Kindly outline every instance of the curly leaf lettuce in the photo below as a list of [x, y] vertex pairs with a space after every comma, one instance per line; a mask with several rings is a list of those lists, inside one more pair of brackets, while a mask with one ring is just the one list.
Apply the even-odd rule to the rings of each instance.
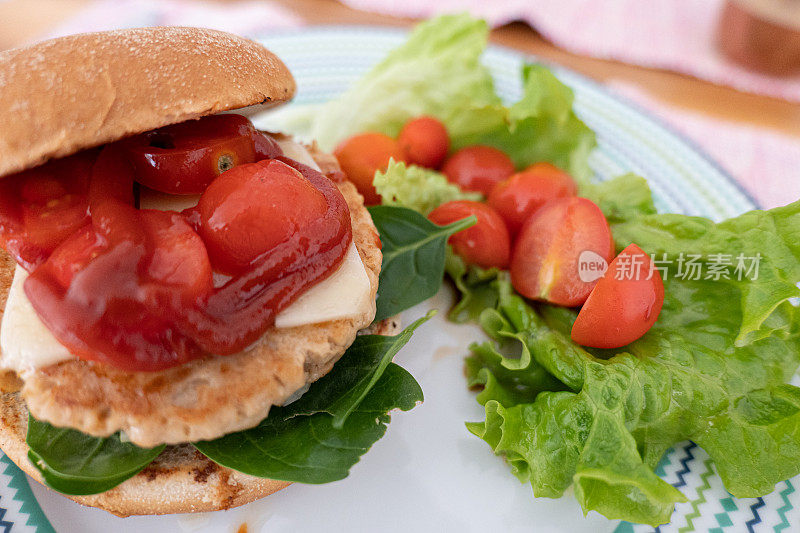
[[375, 131], [395, 137], [408, 119], [424, 115], [435, 116], [445, 124], [454, 150], [472, 144], [489, 144], [506, 152], [519, 168], [540, 161], [549, 161], [580, 177], [588, 177], [587, 155], [595, 145], [595, 134], [572, 112], [573, 93], [546, 68], [539, 65], [525, 65], [522, 71], [523, 96], [509, 107], [505, 105], [495, 91], [491, 73], [479, 60], [487, 44], [488, 28], [486, 22], [464, 15], [444, 15], [421, 23], [404, 44], [391, 52], [338, 99], [306, 111], [305, 120], [295, 112], [283, 113], [285, 119], [274, 124], [289, 132], [316, 140], [323, 149], [330, 150], [339, 142], [357, 133]]
[[[497, 276], [488, 282], [495, 295], [496, 304], [482, 312], [479, 320], [493, 341], [475, 347], [466, 365], [470, 384], [484, 387], [478, 398], [485, 408], [486, 421], [468, 424], [469, 429], [507, 459], [515, 475], [532, 486], [536, 496], [559, 497], [571, 484], [584, 510], [597, 510], [606, 516], [655, 525], [668, 522], [675, 503], [685, 498], [652, 472], [667, 448], [689, 438], [709, 452], [727, 489], [736, 497], [757, 497], [772, 491], [776, 483], [800, 473], [800, 389], [787, 384], [800, 364], [800, 320], [797, 309], [785, 300], [796, 293], [800, 239], [795, 238], [800, 214], [800, 203], [766, 212], [752, 212], [719, 224], [693, 217], [649, 214], [651, 207], [638, 192], [603, 208], [615, 222], [614, 233], [619, 248], [633, 241], [649, 252], [712, 254], [730, 250], [761, 251], [767, 276], [744, 280], [677, 279], [674, 270], [668, 271], [664, 308], [657, 323], [643, 338], [617, 351], [585, 349], [570, 342], [569, 333], [576, 311], [542, 305], [535, 308], [514, 293], [506, 277]], [[563, 386], [538, 390], [543, 369]], [[503, 339], [521, 339], [516, 357], [509, 355]], [[609, 182], [592, 192], [601, 196], [618, 185]], [[742, 343], [742, 328], [751, 333]], [[476, 284], [486, 292], [486, 279]], [[469, 286], [463, 273], [461, 286]], [[760, 321], [752, 321], [756, 309]]]
[[448, 181], [444, 174], [425, 168], [391, 160], [386, 170], [376, 172], [373, 182], [377, 192], [382, 198], [383, 205], [399, 206], [411, 208], [427, 216], [433, 209], [444, 203], [456, 200], [468, 200], [479, 201], [483, 198], [479, 193], [463, 192], [458, 186]]

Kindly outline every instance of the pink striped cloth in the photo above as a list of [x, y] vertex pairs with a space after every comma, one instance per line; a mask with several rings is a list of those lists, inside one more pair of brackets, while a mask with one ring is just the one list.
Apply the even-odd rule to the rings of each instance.
[[466, 11], [482, 17], [495, 26], [514, 21], [526, 22], [557, 46], [578, 54], [675, 71], [745, 91], [800, 102], [800, 75], [788, 78], [779, 78], [751, 72], [727, 60], [718, 52], [715, 39], [716, 25], [724, 0], [413, 0], [341, 0], [346, 4], [357, 9], [401, 17], [424, 18], [439, 14]]
[[[781, 82], [746, 73], [741, 76], [714, 56], [710, 33], [720, 2], [716, 0], [674, 0], [669, 2], [633, 0], [512, 0], [508, 2], [452, 0], [405, 0], [401, 3], [390, 0], [345, 0], [351, 6], [405, 16], [422, 17], [440, 12], [468, 9], [496, 24], [515, 19], [531, 20], [536, 27], [560, 44], [553, 36], [557, 34], [569, 42], [563, 46], [579, 52], [645, 64], [664, 66], [670, 61], [684, 66], [675, 70], [695, 73], [712, 66], [703, 77], [720, 80], [723, 75], [739, 80], [734, 85], [759, 92], [800, 100], [800, 80]], [[615, 84], [610, 88], [637, 102], [692, 139], [724, 167], [765, 207], [781, 205], [800, 197], [800, 139], [753, 127], [719, 121], [661, 104], [629, 85]], [[270, 29], [300, 26], [303, 20], [281, 6], [265, 1], [248, 1], [223, 5], [183, 0], [97, 0], [46, 37], [115, 28], [154, 25], [190, 25], [215, 28], [245, 35], [259, 34]]]

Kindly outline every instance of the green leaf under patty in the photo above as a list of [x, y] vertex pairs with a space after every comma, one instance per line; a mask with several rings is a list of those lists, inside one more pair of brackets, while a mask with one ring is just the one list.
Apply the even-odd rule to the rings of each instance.
[[389, 360], [410, 338], [414, 330], [431, 316], [430, 314], [408, 327], [403, 333], [393, 337], [367, 335], [358, 337], [346, 354], [334, 367], [332, 371], [313, 385], [298, 401], [284, 407], [274, 407], [267, 418], [252, 429], [230, 434], [216, 440], [194, 443], [198, 450], [218, 464], [251, 475], [273, 479], [314, 484], [336, 481], [347, 476], [350, 469], [371, 446], [382, 437], [390, 420], [389, 412], [394, 409], [409, 410], [423, 400], [422, 389], [409, 373]]
[[72, 429], [59, 428], [29, 416], [28, 424], [27, 443], [29, 447], [29, 459], [40, 472], [49, 486], [63, 493], [71, 495], [85, 495], [103, 492], [112, 488], [138, 473], [160, 454], [164, 446], [149, 449], [141, 448], [121, 440], [118, 433], [107, 438], [93, 437]]

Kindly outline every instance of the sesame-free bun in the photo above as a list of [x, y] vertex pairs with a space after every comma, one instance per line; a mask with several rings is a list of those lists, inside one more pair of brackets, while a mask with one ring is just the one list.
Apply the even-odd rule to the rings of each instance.
[[291, 99], [295, 91], [295, 81], [286, 66], [266, 48], [251, 40], [215, 30], [180, 27], [158, 27], [131, 29], [75, 35], [50, 40], [22, 48], [0, 52], [0, 116], [4, 117], [0, 138], [0, 177], [42, 164], [47, 161], [163, 126], [224, 111], [256, 105], [274, 105]]

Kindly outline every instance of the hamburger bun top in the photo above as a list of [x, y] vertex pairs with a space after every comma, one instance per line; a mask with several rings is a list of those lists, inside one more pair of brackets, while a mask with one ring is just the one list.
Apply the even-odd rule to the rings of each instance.
[[220, 31], [181, 27], [155, 27], [82, 34], [49, 40], [23, 48], [0, 52], [0, 116], [6, 117], [0, 138], [0, 178], [79, 151], [163, 126], [220, 112], [259, 104], [274, 105], [291, 99], [295, 92], [295, 81], [286, 66], [271, 52], [256, 42]]

